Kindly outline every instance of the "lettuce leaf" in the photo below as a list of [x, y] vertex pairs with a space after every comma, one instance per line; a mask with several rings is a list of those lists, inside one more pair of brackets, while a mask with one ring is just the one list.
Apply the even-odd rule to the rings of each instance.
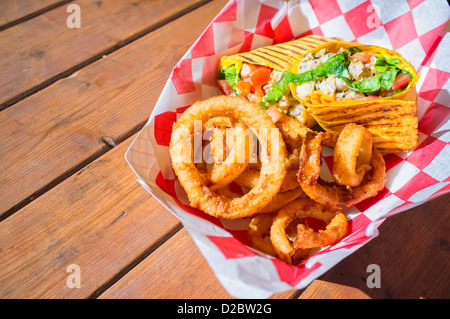
[[382, 88], [386, 90], [390, 90], [400, 69], [396, 68], [390, 68], [383, 72], [379, 73], [372, 77], [366, 79], [362, 81], [357, 81], [350, 83], [346, 81], [350, 88], [356, 91], [366, 93], [370, 93], [375, 92]]
[[268, 105], [276, 104], [284, 95], [291, 82], [297, 85], [314, 80], [319, 77], [326, 77], [332, 74], [336, 74], [338, 76], [342, 76], [347, 69], [348, 59], [348, 53], [344, 51], [331, 57], [324, 63], [312, 70], [297, 74], [288, 71], [284, 71], [279, 81], [273, 84], [269, 92], [265, 95], [259, 105], [264, 109], [268, 109]]
[[401, 59], [397, 58], [392, 58], [386, 59], [385, 57], [378, 55], [376, 55], [377, 60], [376, 61], [374, 67], [378, 72], [383, 72], [389, 69], [396, 68]]
[[235, 65], [232, 65], [232, 66], [219, 70], [217, 78], [220, 79], [225, 79], [231, 86], [237, 97], [238, 96], [239, 96], [236, 89], [236, 83], [241, 79], [238, 71]]
[[349, 55], [352, 55], [356, 53], [360, 53], [363, 51], [360, 48], [355, 46], [356, 47], [350, 47], [346, 50], [351, 54]]

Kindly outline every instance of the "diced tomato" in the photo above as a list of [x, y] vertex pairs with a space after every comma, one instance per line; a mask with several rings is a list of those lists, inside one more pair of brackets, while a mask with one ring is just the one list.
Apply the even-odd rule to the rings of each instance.
[[221, 90], [224, 95], [232, 95], [230, 94], [234, 93], [233, 89], [229, 83], [225, 80], [224, 79], [220, 79], [218, 80], [217, 81], [218, 85], [220, 90]]
[[246, 81], [238, 81], [236, 84], [236, 88], [238, 92], [241, 96], [246, 96], [250, 93], [251, 89], [252, 86], [250, 82]]
[[360, 61], [365, 64], [369, 62], [371, 57], [373, 55], [367, 52], [362, 52], [360, 53], [356, 53], [351, 56], [351, 58], [356, 60]]
[[250, 64], [244, 63], [242, 66], [240, 73], [241, 78], [245, 79], [246, 78], [257, 68], [258, 68], [258, 66]]
[[271, 69], [270, 69], [266, 67], [258, 67], [249, 75], [251, 84], [255, 87], [259, 87], [267, 83], [270, 79]]
[[402, 89], [407, 86], [410, 80], [410, 74], [408, 73], [401, 73], [399, 74], [398, 74], [392, 86], [392, 90], [395, 91], [399, 89]]
[[263, 98], [265, 94], [264, 90], [260, 87], [253, 87], [253, 90], [252, 90], [256, 96], [260, 97], [258, 98]]
[[266, 111], [267, 114], [271, 117], [273, 122], [276, 123], [283, 115], [278, 109], [276, 106], [277, 105], [271, 105]]

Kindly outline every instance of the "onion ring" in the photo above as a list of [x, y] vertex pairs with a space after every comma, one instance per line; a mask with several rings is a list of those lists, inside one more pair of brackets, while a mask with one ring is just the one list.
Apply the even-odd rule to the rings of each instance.
[[371, 169], [370, 162], [372, 155], [372, 135], [367, 129], [362, 126], [352, 123], [347, 125], [346, 125], [339, 135], [333, 154], [333, 164], [332, 175], [337, 184], [350, 186], [352, 187], [360, 185], [365, 174]]
[[[246, 169], [236, 178], [233, 180], [239, 185], [250, 189], [255, 186], [258, 180], [260, 174], [260, 170], [250, 169]], [[286, 175], [280, 188], [279, 192], [284, 192], [292, 190], [301, 187], [297, 179], [297, 171], [292, 169], [286, 171]]]
[[[288, 203], [294, 200], [300, 196], [303, 192], [300, 186], [296, 188], [288, 191], [282, 192], [278, 192], [270, 202], [265, 206], [259, 210], [259, 213], [269, 213], [277, 211]], [[241, 195], [232, 192], [229, 188], [225, 187], [223, 188], [217, 189], [217, 193], [223, 197], [228, 199], [232, 199]]]
[[[301, 217], [305, 216], [314, 217], [328, 222], [334, 218], [340, 211], [340, 208], [323, 205], [307, 197], [301, 197], [291, 202], [279, 210], [274, 218], [270, 233], [271, 242], [279, 258], [288, 263], [293, 264], [295, 253], [302, 255], [309, 253], [309, 248], [319, 247], [324, 243], [331, 244], [335, 242], [318, 240], [318, 245], [311, 245], [314, 247], [308, 247], [308, 249], [300, 248], [300, 244], [297, 239], [294, 239], [292, 244], [285, 230], [291, 222], [297, 217]], [[328, 232], [335, 232], [334, 228]], [[329, 235], [321, 235], [325, 237]], [[338, 238], [339, 236], [333, 237]]]
[[[297, 172], [293, 170], [288, 170], [279, 191], [275, 196], [270, 203], [260, 210], [260, 213], [267, 213], [276, 211], [288, 203], [292, 201], [302, 194], [303, 192], [298, 181], [296, 176]], [[260, 172], [254, 169], [247, 169], [233, 181], [241, 186], [251, 189], [255, 186], [259, 178]]]
[[327, 225], [324, 231], [321, 230], [317, 232], [303, 224], [297, 224], [297, 236], [294, 242], [295, 249], [309, 249], [331, 245], [337, 242], [347, 234], [348, 226], [346, 218], [343, 213], [331, 214], [327, 214], [322, 211], [321, 214], [317, 214], [318, 211], [312, 210], [308, 210], [307, 213], [311, 213], [312, 217], [323, 220]]
[[[228, 119], [227, 123], [230, 127], [213, 128], [213, 133], [210, 138], [211, 152], [214, 159], [214, 165], [211, 171], [204, 173], [204, 177], [208, 179], [213, 184], [210, 188], [213, 190], [226, 186], [238, 177], [246, 168], [250, 158], [250, 152], [253, 148], [253, 139], [248, 136], [245, 132], [246, 128], [242, 123], [236, 123], [233, 128], [230, 118], [225, 118]], [[214, 118], [207, 122], [209, 122], [218, 118]]]
[[386, 169], [384, 160], [380, 152], [374, 147], [372, 151], [372, 157], [370, 161], [372, 176], [369, 181], [356, 187], [350, 187], [327, 182], [320, 179], [321, 157], [322, 144], [328, 146], [334, 147], [337, 142], [338, 136], [328, 133], [308, 133], [303, 143], [300, 154], [300, 162], [298, 176], [299, 182], [304, 192], [311, 198], [324, 205], [337, 206], [344, 203], [348, 207], [374, 196], [383, 189], [386, 181]]
[[292, 150], [297, 149], [301, 147], [301, 143], [308, 133], [313, 132], [311, 129], [304, 125], [299, 121], [285, 115], [283, 115], [276, 123], [277, 128], [279, 129], [287, 146], [289, 146]]
[[260, 210], [261, 213], [267, 213], [277, 211], [288, 203], [291, 202], [300, 196], [303, 192], [302, 187], [298, 187], [291, 190], [277, 193], [273, 199], [270, 203]]
[[[252, 216], [257, 213], [273, 199], [279, 190], [286, 173], [285, 161], [286, 157], [286, 148], [281, 135], [270, 117], [257, 105], [241, 97], [223, 96], [216, 96], [205, 100], [196, 102], [187, 109], [173, 126], [169, 150], [171, 156], [173, 169], [181, 185], [186, 192], [191, 206], [198, 208], [211, 216], [232, 219]], [[224, 116], [232, 118], [235, 122], [241, 122], [255, 133], [261, 147], [260, 151], [261, 171], [257, 184], [247, 193], [242, 196], [231, 199], [221, 196], [209, 187], [206, 180], [198, 170], [192, 160], [192, 154], [184, 150], [192, 150], [192, 143], [194, 136], [194, 125], [196, 121], [204, 122], [216, 116]]]
[[277, 255], [272, 244], [270, 240], [270, 231], [273, 221], [274, 213], [265, 214], [259, 214], [253, 217], [248, 226], [248, 233], [250, 241], [253, 247], [262, 252], [269, 255], [276, 257]]

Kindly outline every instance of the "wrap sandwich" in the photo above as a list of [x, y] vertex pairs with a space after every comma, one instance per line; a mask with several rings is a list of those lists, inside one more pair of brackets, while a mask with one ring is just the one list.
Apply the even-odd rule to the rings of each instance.
[[[224, 94], [242, 96], [253, 102], [260, 103], [262, 108], [266, 109], [269, 107], [261, 101], [266, 94], [272, 85], [281, 79], [283, 72], [287, 71], [294, 72], [299, 61], [308, 51], [328, 42], [336, 42], [338, 39], [331, 38], [327, 38], [317, 35], [311, 35], [297, 40], [269, 46], [263, 47], [250, 51], [222, 57], [220, 61], [218, 76], [218, 84]], [[283, 113], [295, 118], [310, 128], [317, 123], [309, 114], [303, 111], [303, 107], [295, 97], [291, 94], [290, 90], [285, 90], [280, 98], [276, 103], [279, 110]]]
[[[277, 45], [260, 48], [249, 52], [221, 58], [218, 75], [219, 85], [225, 94], [239, 95], [257, 103], [265, 110], [274, 104], [279, 111], [298, 120], [304, 125], [311, 127], [318, 123], [325, 131], [338, 134], [347, 123], [354, 123], [364, 126], [372, 133], [374, 146], [383, 152], [388, 153], [408, 151], [416, 146], [418, 137], [417, 102], [417, 94], [415, 88], [418, 76], [413, 66], [409, 63], [397, 52], [380, 47], [344, 42], [315, 35]], [[304, 50], [294, 51], [292, 47], [300, 47]]]

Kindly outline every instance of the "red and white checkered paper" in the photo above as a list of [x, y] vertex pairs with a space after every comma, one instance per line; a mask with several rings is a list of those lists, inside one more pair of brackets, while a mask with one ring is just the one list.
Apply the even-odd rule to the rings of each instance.
[[[265, 298], [275, 293], [295, 288], [299, 290], [379, 234], [377, 228], [386, 218], [414, 207], [450, 191], [450, 114], [449, 110], [450, 36], [442, 31], [450, 15], [450, 10], [445, 0], [400, 0], [396, 1], [372, 0], [312, 0], [308, 1], [254, 0], [231, 0], [216, 17], [174, 68], [148, 122], [127, 151], [126, 159], [137, 175], [140, 183], [183, 223], [224, 288], [233, 296], [239, 298]], [[421, 76], [417, 85], [418, 93], [419, 140], [416, 148], [410, 152], [385, 155], [387, 178], [385, 188], [375, 197], [344, 210], [349, 221], [350, 233], [336, 245], [325, 247], [300, 266], [289, 265], [277, 259], [262, 254], [250, 247], [247, 236], [248, 219], [230, 221], [211, 217], [189, 206], [186, 195], [174, 176], [168, 150], [172, 126], [182, 112], [195, 101], [221, 94], [215, 83], [216, 71], [220, 57], [294, 39], [310, 34], [341, 37], [346, 41], [377, 45], [398, 51], [415, 66]], [[333, 155], [324, 153], [325, 163], [329, 162]]]

